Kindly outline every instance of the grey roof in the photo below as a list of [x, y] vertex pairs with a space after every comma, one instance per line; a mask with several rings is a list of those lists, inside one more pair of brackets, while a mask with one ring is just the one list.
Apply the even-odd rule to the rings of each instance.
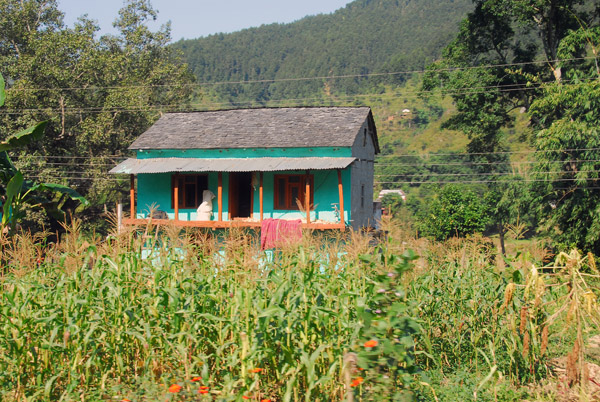
[[327, 147], [351, 147], [363, 124], [367, 119], [373, 133], [376, 152], [379, 151], [375, 126], [370, 107], [316, 107], [314, 108], [277, 108], [245, 109], [165, 114], [151, 127], [132, 143], [129, 149], [196, 149], [251, 148]]
[[281, 157], [266, 157], [264, 158], [223, 158], [219, 159], [197, 158], [155, 158], [139, 159], [131, 158], [126, 160], [115, 167], [108, 173], [119, 174], [157, 173], [178, 172], [265, 172], [291, 170], [314, 170], [343, 169], [350, 165], [355, 159], [354, 157], [301, 157], [297, 158]]

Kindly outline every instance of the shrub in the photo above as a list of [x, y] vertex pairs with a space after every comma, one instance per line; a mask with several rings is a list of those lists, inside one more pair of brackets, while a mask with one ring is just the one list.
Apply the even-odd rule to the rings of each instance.
[[463, 186], [455, 185], [446, 185], [432, 202], [426, 213], [421, 216], [420, 231], [426, 236], [430, 236], [438, 240], [444, 240], [453, 236], [462, 237], [476, 232], [480, 232], [484, 230], [488, 221], [485, 204], [476, 193]]

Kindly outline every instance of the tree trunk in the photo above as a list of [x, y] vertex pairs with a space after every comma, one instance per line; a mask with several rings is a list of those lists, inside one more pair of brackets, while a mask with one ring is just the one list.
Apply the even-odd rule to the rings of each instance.
[[505, 240], [505, 233], [506, 231], [503, 224], [499, 224], [499, 235], [501, 252], [503, 257], [506, 257]]

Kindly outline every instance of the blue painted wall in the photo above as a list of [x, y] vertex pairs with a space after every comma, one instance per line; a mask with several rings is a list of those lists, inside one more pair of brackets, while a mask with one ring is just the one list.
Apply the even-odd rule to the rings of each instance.
[[[171, 173], [163, 173], [159, 174], [139, 174], [137, 178], [137, 218], [146, 218], [152, 207], [167, 212], [170, 219], [174, 219], [174, 210], [171, 206]], [[321, 220], [329, 222], [338, 222], [339, 199], [337, 171], [314, 171], [310, 173], [314, 175], [314, 200], [315, 208], [311, 213], [311, 220]], [[279, 174], [301, 174], [305, 172], [293, 171], [283, 171], [279, 172], [265, 172], [263, 176], [263, 218], [295, 219], [306, 217], [299, 210], [274, 210], [274, 175]], [[345, 221], [348, 222], [351, 218], [349, 214], [351, 198], [350, 184], [351, 182], [350, 169], [344, 169], [342, 173], [342, 181], [344, 188]], [[229, 194], [229, 173], [223, 173], [223, 220], [229, 220], [228, 208]], [[253, 190], [253, 219], [258, 220], [260, 216], [259, 187], [258, 183]], [[217, 196], [218, 190], [218, 175], [215, 171], [208, 174], [208, 188]], [[196, 208], [191, 209], [179, 209], [179, 220], [196, 220]], [[216, 197], [213, 201], [213, 220], [217, 220], [218, 206]]]
[[[174, 210], [171, 206], [171, 172], [160, 174], [139, 174], [137, 178], [137, 218], [145, 218], [152, 206], [167, 213], [170, 219], [174, 219]], [[315, 209], [311, 213], [311, 220], [320, 220], [330, 222], [339, 222], [339, 213], [334, 209], [339, 207], [338, 179], [336, 170], [311, 171], [314, 176], [314, 199]], [[287, 211], [274, 209], [274, 175], [279, 174], [304, 174], [304, 171], [282, 171], [278, 172], [264, 172], [263, 177], [263, 218], [297, 219], [306, 217], [300, 211], [294, 210]], [[166, 157], [177, 156], [198, 157], [200, 153], [205, 157], [214, 157], [220, 150], [193, 150], [200, 152], [164, 151], [138, 152], [138, 157]], [[312, 151], [302, 148], [302, 152], [280, 151], [291, 157], [307, 156], [306, 153], [315, 152], [310, 156], [348, 156], [349, 149], [339, 148], [331, 148], [326, 150], [317, 148]], [[342, 170], [342, 180], [344, 191], [345, 222], [350, 222], [351, 198], [351, 168]], [[229, 192], [229, 173], [223, 173], [223, 220], [229, 220], [228, 208]], [[260, 210], [258, 177], [254, 181], [256, 185], [253, 192], [253, 220], [259, 220]], [[218, 173], [212, 171], [208, 176], [208, 187], [216, 196], [218, 192]], [[196, 220], [196, 209], [179, 209], [179, 220]], [[242, 150], [223, 150], [223, 157], [240, 157]], [[217, 220], [218, 205], [216, 197], [213, 201], [213, 220]], [[266, 150], [254, 150], [261, 154]], [[282, 156], [278, 152], [270, 156]], [[230, 155], [229, 151], [236, 151]], [[248, 151], [252, 154], [257, 155], [252, 151]]]

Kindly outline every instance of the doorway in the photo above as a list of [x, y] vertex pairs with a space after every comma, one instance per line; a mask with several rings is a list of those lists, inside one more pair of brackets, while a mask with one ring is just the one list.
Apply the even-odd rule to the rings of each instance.
[[252, 172], [231, 172], [229, 175], [229, 210], [230, 220], [238, 218], [250, 218], [252, 214], [252, 198], [253, 200], [252, 176]]

